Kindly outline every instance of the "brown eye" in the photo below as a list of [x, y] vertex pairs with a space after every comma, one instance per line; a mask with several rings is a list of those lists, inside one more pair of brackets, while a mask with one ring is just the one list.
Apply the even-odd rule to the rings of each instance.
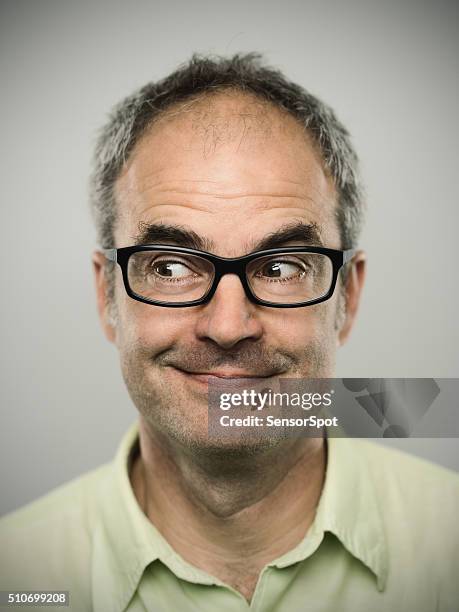
[[153, 271], [159, 276], [163, 277], [179, 279], [186, 278], [194, 273], [186, 265], [181, 262], [177, 261], [155, 261], [152, 266]]
[[283, 279], [287, 279], [300, 276], [304, 273], [304, 268], [295, 262], [289, 261], [271, 261], [266, 263], [259, 271], [256, 276], [260, 278]]

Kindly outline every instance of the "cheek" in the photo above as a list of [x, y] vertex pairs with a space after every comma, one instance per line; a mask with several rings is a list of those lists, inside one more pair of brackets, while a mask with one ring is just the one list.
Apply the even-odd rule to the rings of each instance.
[[286, 314], [281, 317], [278, 328], [280, 332], [279, 337], [282, 338], [284, 343], [287, 341], [293, 346], [301, 347], [313, 341], [317, 342], [326, 341], [329, 337], [335, 333], [336, 303], [334, 298], [326, 302], [305, 308], [292, 309], [288, 310]]
[[296, 364], [292, 375], [302, 377], [330, 377], [334, 376], [337, 340], [336, 323], [336, 303], [333, 297], [330, 301], [302, 309], [292, 309], [282, 317], [280, 325], [269, 340], [269, 344], [284, 348], [295, 358]]
[[159, 307], [146, 304], [132, 299], [125, 295], [118, 302], [118, 309], [119, 313], [117, 335], [119, 349], [138, 346], [145, 347], [152, 356], [165, 350], [185, 336], [190, 327], [189, 322], [189, 314], [185, 310]]

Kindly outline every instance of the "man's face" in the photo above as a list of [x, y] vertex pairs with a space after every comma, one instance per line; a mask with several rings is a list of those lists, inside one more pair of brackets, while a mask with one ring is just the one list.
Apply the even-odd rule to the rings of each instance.
[[[293, 118], [248, 96], [221, 94], [202, 99], [157, 122], [137, 145], [117, 183], [118, 218], [115, 235], [117, 248], [141, 242], [151, 242], [152, 226], [175, 228], [199, 236], [207, 250], [224, 257], [242, 256], [257, 249], [262, 240], [288, 227], [303, 226], [290, 240], [273, 246], [295, 246], [308, 244], [302, 232], [307, 225], [318, 235], [314, 243], [341, 249], [339, 232], [335, 218], [336, 194], [332, 181], [326, 176], [318, 153]], [[174, 440], [192, 447], [207, 445], [207, 375], [253, 377], [285, 377], [328, 377], [333, 375], [336, 348], [339, 343], [343, 304], [338, 288], [330, 300], [313, 306], [287, 309], [270, 308], [250, 303], [237, 276], [223, 276], [212, 300], [208, 304], [183, 308], [158, 307], [135, 301], [127, 295], [122, 284], [120, 269], [116, 271], [116, 325], [107, 324], [102, 267], [96, 267], [100, 306], [107, 334], [119, 349], [123, 374], [132, 399], [147, 422]], [[178, 244], [173, 238], [155, 239], [162, 244]]]

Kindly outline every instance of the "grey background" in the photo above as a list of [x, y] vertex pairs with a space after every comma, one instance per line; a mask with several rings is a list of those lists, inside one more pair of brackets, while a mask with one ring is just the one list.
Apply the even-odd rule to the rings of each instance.
[[[2, 215], [1, 266], [1, 356], [0, 513], [14, 508], [112, 457], [121, 435], [137, 415], [122, 382], [115, 349], [105, 341], [97, 321], [90, 258], [96, 240], [87, 205], [87, 178], [94, 133], [113, 104], [144, 82], [164, 76], [196, 51], [226, 54], [254, 50], [262, 51], [268, 60], [332, 105], [350, 130], [362, 161], [369, 202], [368, 222], [361, 244], [369, 253], [369, 275], [358, 324], [349, 344], [340, 351], [337, 376], [364, 377], [459, 377], [458, 350], [456, 244], [458, 221], [458, 10], [455, 2], [287, 1], [99, 2], [33, 1], [13, 0], [1, 3], [0, 30]], [[458, 440], [399, 440], [391, 444], [459, 470]]]

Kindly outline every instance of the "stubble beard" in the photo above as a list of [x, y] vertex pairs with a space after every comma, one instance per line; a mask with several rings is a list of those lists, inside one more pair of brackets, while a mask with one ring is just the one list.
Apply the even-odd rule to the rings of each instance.
[[[143, 427], [147, 429], [150, 437], [173, 450], [179, 450], [200, 462], [213, 464], [220, 470], [227, 467], [226, 460], [231, 459], [231, 469], [237, 470], [238, 465], [243, 466], [247, 464], [247, 460], [270, 453], [288, 442], [285, 434], [275, 428], [242, 429], [240, 436], [217, 435], [213, 428], [211, 437], [208, 431], [208, 398], [204, 389], [197, 389], [173, 373], [166, 353], [155, 359], [148, 347], [131, 346], [130, 350], [122, 352], [121, 365], [124, 380], [131, 398], [139, 412]], [[289, 357], [268, 351], [269, 358], [264, 357], [262, 361], [280, 369], [281, 364], [290, 365], [279, 377], [298, 378], [319, 378], [331, 376], [334, 364], [330, 343], [311, 342], [299, 358]], [[242, 363], [253, 363], [253, 357], [246, 353]], [[192, 351], [187, 351], [187, 363], [192, 363]]]

